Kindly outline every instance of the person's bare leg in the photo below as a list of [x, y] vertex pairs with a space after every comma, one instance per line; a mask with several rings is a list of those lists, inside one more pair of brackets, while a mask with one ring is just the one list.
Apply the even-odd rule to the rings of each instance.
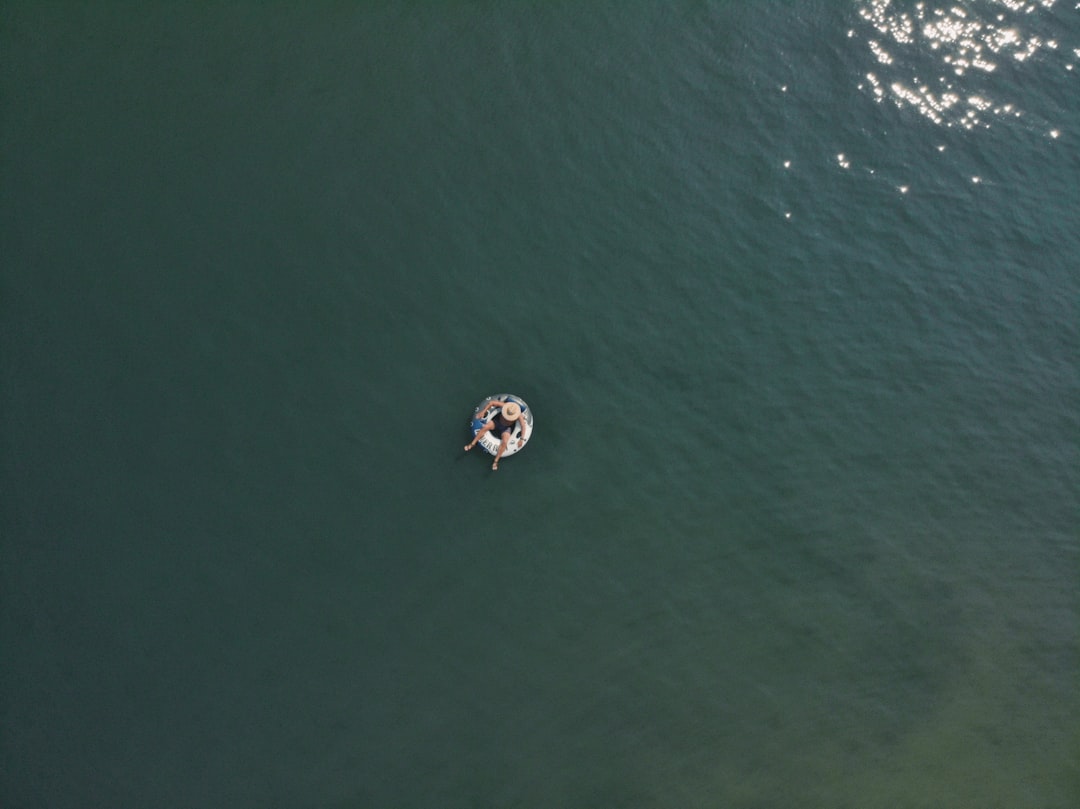
[[473, 438], [472, 442], [471, 442], [463, 448], [467, 452], [474, 448], [483, 435], [493, 429], [494, 425], [494, 421], [489, 421], [483, 425]]
[[506, 450], [509, 442], [510, 434], [509, 432], [504, 432], [492, 466], [492, 470], [497, 470], [499, 460]]

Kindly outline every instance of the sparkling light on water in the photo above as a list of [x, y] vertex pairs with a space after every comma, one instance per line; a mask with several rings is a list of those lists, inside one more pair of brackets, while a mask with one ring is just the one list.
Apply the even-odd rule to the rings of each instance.
[[[876, 64], [859, 87], [880, 103], [887, 99], [901, 107], [910, 107], [938, 125], [968, 129], [987, 128], [994, 118], [1021, 118], [1020, 100], [1002, 101], [985, 88], [986, 81], [972, 81], [971, 76], [988, 77], [1007, 61], [1018, 65], [1059, 50], [1060, 42], [1038, 31], [1046, 12], [1054, 6], [1057, 0], [971, 0], [940, 5], [926, 2], [901, 3], [890, 0], [873, 0], [859, 8], [859, 16], [870, 28], [864, 40]], [[1080, 57], [1080, 48], [1068, 48], [1064, 58]], [[1073, 64], [1063, 64], [1064, 70], [1072, 70]], [[856, 32], [848, 31], [849, 38], [857, 36]], [[932, 65], [928, 69], [925, 59], [930, 58]]]

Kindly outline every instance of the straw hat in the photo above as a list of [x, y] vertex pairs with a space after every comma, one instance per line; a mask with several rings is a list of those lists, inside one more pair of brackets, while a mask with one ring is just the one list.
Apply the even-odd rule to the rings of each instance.
[[508, 421], [513, 421], [519, 418], [521, 414], [521, 409], [519, 405], [513, 402], [507, 402], [502, 406], [501, 411], [503, 418]]

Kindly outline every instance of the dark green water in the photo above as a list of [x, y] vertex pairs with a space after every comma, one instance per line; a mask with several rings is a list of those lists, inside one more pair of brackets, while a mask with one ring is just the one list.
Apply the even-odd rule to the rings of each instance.
[[[1074, 807], [1080, 800], [1078, 548], [1080, 293], [1080, 13], [1059, 1], [1016, 12], [1009, 3], [966, 1], [951, 7], [897, 3], [460, 4], [202, 8], [10, 4], [0, 23], [0, 213], [3, 418], [0, 543], [0, 805], [14, 807]], [[527, 449], [492, 473], [483, 455], [461, 453], [471, 408], [486, 395], [509, 389], [533, 406], [537, 430]]]

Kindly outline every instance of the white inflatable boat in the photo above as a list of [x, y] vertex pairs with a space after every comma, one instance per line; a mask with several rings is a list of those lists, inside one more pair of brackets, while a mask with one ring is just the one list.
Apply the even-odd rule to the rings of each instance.
[[[516, 422], [506, 449], [502, 456], [504, 459], [522, 450], [531, 438], [533, 425], [533, 415], [531, 409], [520, 397], [509, 394], [497, 394], [488, 397], [481, 401], [474, 411], [471, 427], [473, 437], [479, 433], [486, 422], [494, 419], [501, 409], [500, 405], [492, 406], [492, 402], [513, 403], [519, 406], [521, 413]], [[485, 431], [478, 443], [485, 451], [494, 456], [498, 453], [502, 435], [497, 435], [495, 430]], [[487, 411], [485, 419], [480, 417]], [[519, 444], [521, 438], [525, 439]]]

